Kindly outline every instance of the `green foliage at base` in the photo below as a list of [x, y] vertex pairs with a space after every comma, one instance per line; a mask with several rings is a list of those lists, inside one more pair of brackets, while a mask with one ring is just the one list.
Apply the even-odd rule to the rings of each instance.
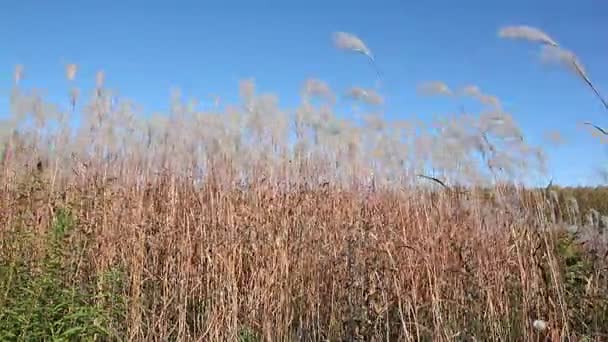
[[569, 314], [569, 321], [573, 330], [584, 334], [590, 338], [598, 336], [591, 336], [594, 332], [603, 331], [608, 325], [608, 276], [605, 262], [596, 255], [585, 250], [583, 246], [572, 236], [565, 234], [558, 238], [556, 253], [559, 258], [560, 269], [565, 291], [565, 297]]
[[[116, 313], [112, 311], [124, 309], [119, 305], [114, 305], [109, 309], [97, 304], [102, 299], [116, 297], [114, 293], [97, 293], [86, 286], [70, 284], [68, 271], [62, 262], [62, 255], [65, 249], [76, 247], [67, 245], [66, 237], [73, 226], [73, 220], [68, 210], [59, 210], [47, 238], [47, 250], [41, 261], [31, 262], [25, 258], [0, 259], [0, 341], [86, 341], [107, 340], [117, 337], [109, 328]], [[17, 250], [33, 242], [26, 233], [16, 231], [6, 243]], [[117, 281], [118, 272], [110, 272], [104, 282]]]

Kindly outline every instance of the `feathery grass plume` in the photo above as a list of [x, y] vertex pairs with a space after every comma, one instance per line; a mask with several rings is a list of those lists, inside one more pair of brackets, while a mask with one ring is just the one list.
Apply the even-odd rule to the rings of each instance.
[[[67, 80], [72, 81], [74, 81], [77, 71], [77, 65], [72, 63], [66, 65], [66, 76]], [[70, 99], [70, 107], [71, 105], [73, 112], [75, 109], [77, 100], [79, 96], [79, 89], [74, 87], [70, 91], [69, 97]]]
[[363, 102], [367, 104], [374, 105], [380, 105], [384, 103], [384, 100], [382, 96], [378, 94], [375, 90], [371, 89], [367, 89], [359, 87], [352, 87], [347, 91], [346, 96], [352, 99]]
[[387, 125], [387, 124], [384, 119], [380, 113], [374, 112], [364, 116], [363, 118], [364, 124], [365, 122], [364, 127], [367, 128], [371, 129], [372, 133], [374, 131], [378, 132], [382, 134]]
[[545, 63], [551, 63], [561, 65], [572, 72], [583, 80], [587, 84], [602, 103], [607, 110], [608, 108], [608, 102], [594, 85], [590, 79], [584, 67], [574, 52], [557, 46], [543, 46], [541, 53], [541, 61]]
[[606, 215], [601, 215], [599, 219], [598, 218], [597, 230], [599, 234], [604, 234], [607, 230], [608, 232], [608, 216]]
[[218, 109], [220, 106], [221, 102], [221, 98], [219, 95], [211, 94], [210, 94], [208, 98], [212, 100], [213, 106], [214, 109]]
[[105, 74], [103, 70], [99, 70], [96, 74], [96, 86], [97, 88], [101, 88], [104, 86], [105, 78]]
[[246, 79], [239, 81], [239, 94], [241, 98], [244, 103], [245, 109], [250, 112], [253, 110], [253, 103], [256, 90], [255, 81], [252, 77], [251, 79]]
[[501, 107], [501, 103], [497, 96], [492, 95], [482, 94], [478, 99], [481, 103], [492, 107], [499, 108]]
[[590, 228], [594, 228], [596, 227], [593, 214], [590, 212], [588, 212], [585, 216], [585, 223], [584, 221], [585, 226]]
[[571, 223], [576, 224], [580, 212], [578, 202], [576, 198], [572, 196], [566, 198], [566, 209], [569, 216], [570, 222]]
[[334, 43], [336, 47], [343, 50], [347, 50], [363, 54], [369, 58], [373, 60], [373, 56], [371, 51], [361, 39], [355, 35], [351, 33], [343, 32], [334, 32], [333, 37]]
[[102, 89], [104, 86], [105, 78], [105, 74], [103, 70], [100, 70], [96, 72], [95, 83], [96, 86], [95, 93], [98, 98], [102, 96]]
[[552, 39], [549, 35], [537, 28], [525, 25], [519, 25], [517, 26], [510, 26], [504, 27], [499, 30], [499, 37], [503, 38], [514, 39], [518, 39], [525, 40], [538, 43], [546, 44], [550, 46], [556, 46], [558, 45], [556, 41]]
[[538, 320], [534, 320], [533, 325], [534, 329], [538, 331], [539, 332], [543, 332], [548, 328], [548, 324], [546, 321], [537, 319]]
[[561, 47], [555, 46], [544, 46], [541, 50], [540, 56], [541, 62], [549, 64], [557, 64], [562, 66], [568, 69], [578, 75], [582, 77], [586, 77], [586, 72], [575, 53], [571, 51]]
[[14, 83], [15, 85], [19, 85], [20, 81], [23, 79], [24, 75], [24, 66], [21, 64], [19, 64], [15, 66], [14, 75]]
[[430, 96], [435, 95], [440, 95], [451, 96], [452, 92], [448, 86], [444, 82], [438, 81], [430, 81], [421, 83], [418, 87], [418, 92], [424, 95]]
[[549, 198], [552, 202], [555, 205], [559, 205], [559, 196], [558, 192], [554, 190], [550, 190], [549, 193]]
[[374, 68], [376, 72], [379, 79], [381, 78], [381, 74], [374, 57], [371, 51], [367, 46], [360, 38], [355, 35], [351, 33], [343, 32], [334, 32], [333, 37], [334, 45], [339, 49], [353, 52], [362, 54], [366, 56]]
[[302, 93], [305, 97], [311, 96], [312, 97], [319, 97], [327, 101], [332, 104], [336, 101], [335, 96], [331, 89], [327, 83], [321, 80], [314, 78], [310, 78], [305, 81], [303, 86]]
[[66, 77], [69, 81], [73, 81], [75, 78], [77, 71], [77, 65], [72, 63], [71, 63], [66, 66]]
[[496, 112], [482, 113], [479, 118], [477, 124], [479, 128], [482, 132], [490, 133], [496, 137], [502, 139], [508, 139], [523, 142], [523, 134], [520, 129], [515, 120], [510, 114], [498, 111]]
[[466, 96], [471, 97], [479, 101], [480, 103], [499, 109], [501, 108], [501, 103], [497, 96], [492, 95], [484, 94], [478, 86], [474, 85], [467, 85], [462, 88], [459, 92], [462, 96]]
[[482, 93], [479, 87], [475, 85], [467, 85], [463, 87], [460, 92], [463, 96], [464, 95], [475, 98], [476, 98], [483, 94]]
[[587, 224], [589, 227], [597, 229], [599, 225], [600, 221], [601, 214], [596, 210], [592, 208], [588, 212], [586, 216]]

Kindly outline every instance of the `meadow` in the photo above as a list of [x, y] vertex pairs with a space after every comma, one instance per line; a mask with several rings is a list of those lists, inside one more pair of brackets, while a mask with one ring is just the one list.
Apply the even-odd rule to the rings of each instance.
[[[421, 84], [419, 91], [426, 95], [468, 97], [479, 102], [481, 110], [441, 116], [430, 122], [385, 119], [380, 108], [384, 99], [378, 89], [357, 87], [336, 92], [324, 81], [310, 78], [302, 83], [300, 106], [281, 109], [276, 94], [259, 92], [253, 79], [239, 83], [240, 103], [200, 111], [197, 103], [174, 92], [169, 113], [145, 116], [134, 102], [119, 97], [104, 85], [104, 73], [100, 71], [88, 96], [73, 86], [62, 104], [47, 101], [38, 91], [21, 86], [27, 66], [17, 66], [10, 100], [11, 114], [1, 125], [0, 182], [0, 341], [337, 341], [550, 341], [608, 341], [608, 188], [524, 187], [521, 179], [546, 172], [542, 148], [527, 144], [514, 117], [503, 110], [499, 98], [471, 84], [454, 90], [438, 80]], [[548, 53], [543, 56], [567, 65], [600, 96], [577, 60], [547, 35], [526, 26], [502, 29], [500, 36], [539, 42]], [[364, 42], [348, 33], [333, 35], [338, 48], [363, 55], [378, 64]], [[339, 95], [358, 105], [353, 113], [338, 113], [334, 106]], [[78, 66], [68, 64], [65, 77], [72, 82], [77, 76]]]

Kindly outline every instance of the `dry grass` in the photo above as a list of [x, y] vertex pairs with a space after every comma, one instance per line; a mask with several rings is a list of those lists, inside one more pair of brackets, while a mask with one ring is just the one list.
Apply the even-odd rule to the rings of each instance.
[[[8, 233], [18, 229], [44, 238], [58, 208], [69, 208], [76, 223], [62, 261], [73, 268], [64, 277], [75, 284], [86, 283], [112, 269], [124, 269], [126, 279], [119, 294], [129, 302], [125, 321], [112, 322], [121, 340], [235, 340], [246, 331], [263, 340], [328, 340], [359, 338], [363, 340], [452, 340], [457, 337], [490, 340], [534, 340], [538, 337], [531, 325], [536, 318], [549, 321], [549, 333], [560, 337], [601, 332], [606, 326], [590, 326], [580, 331], [571, 315], [581, 309], [569, 306], [559, 255], [555, 251], [558, 233], [553, 232], [541, 194], [519, 193], [512, 188], [496, 188], [486, 200], [424, 191], [388, 191], [368, 192], [335, 188], [330, 185], [314, 189], [281, 189], [267, 181], [253, 184], [246, 190], [222, 187], [211, 174], [201, 189], [190, 179], [167, 174], [140, 185], [122, 179], [110, 180], [94, 168], [67, 181], [60, 189], [53, 189], [50, 169], [19, 176], [6, 172], [1, 180], [4, 190], [0, 202], [2, 242], [8, 242]], [[45, 241], [36, 240], [19, 252], [34, 266]], [[606, 290], [602, 276], [590, 280], [588, 291]], [[16, 258], [4, 244], [2, 257], [5, 261]]]
[[[227, 107], [224, 113], [199, 111], [175, 92], [170, 115], [143, 119], [132, 104], [115, 100], [99, 72], [91, 102], [84, 104], [76, 86], [69, 95], [67, 112], [18, 87], [24, 68], [19, 66], [11, 101], [12, 118], [4, 122], [10, 134], [0, 137], [0, 315], [0, 338], [10, 340], [45, 338], [72, 339], [151, 341], [363, 340], [367, 341], [504, 340], [522, 341], [608, 339], [608, 283], [606, 268], [607, 220], [591, 209], [603, 200], [579, 195], [582, 204], [552, 190], [524, 189], [513, 185], [520, 177], [537, 171], [541, 153], [525, 142], [513, 117], [502, 111], [498, 97], [483, 93], [477, 86], [467, 86], [457, 93], [476, 98], [484, 108], [478, 115], [467, 113], [434, 121], [431, 130], [415, 122], [387, 122], [381, 115], [382, 97], [372, 89], [353, 87], [346, 94], [374, 111], [361, 113], [363, 121], [341, 119], [334, 111], [335, 93], [321, 80], [309, 79], [302, 88], [303, 103], [292, 113], [281, 109], [274, 94], [259, 94], [252, 79], [240, 84], [241, 106]], [[343, 34], [341, 48], [367, 51], [362, 41]], [[437, 83], [426, 90], [436, 93], [449, 93], [447, 86]], [[431, 182], [421, 183], [420, 175], [447, 183], [446, 190]], [[71, 127], [69, 115], [81, 115], [81, 126]], [[74, 82], [77, 67], [69, 65], [66, 76]], [[313, 103], [314, 97], [323, 100], [318, 108]], [[520, 38], [521, 29], [508, 35]]]

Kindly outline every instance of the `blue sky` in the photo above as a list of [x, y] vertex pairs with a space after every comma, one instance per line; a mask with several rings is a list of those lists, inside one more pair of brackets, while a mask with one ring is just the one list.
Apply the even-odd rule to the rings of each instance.
[[46, 89], [51, 96], [64, 96], [68, 90], [62, 62], [74, 62], [80, 66], [78, 81], [82, 87], [94, 84], [94, 74], [99, 68], [106, 71], [108, 85], [140, 103], [147, 112], [167, 109], [171, 87], [179, 86], [185, 96], [206, 99], [216, 93], [228, 102], [236, 102], [238, 94], [238, 80], [250, 77], [255, 78], [259, 91], [277, 92], [283, 106], [294, 106], [302, 83], [308, 76], [326, 80], [338, 92], [354, 85], [373, 88], [375, 81], [374, 71], [363, 57], [343, 53], [332, 48], [331, 33], [335, 31], [353, 32], [362, 38], [374, 53], [384, 76], [382, 89], [387, 117], [430, 117], [434, 114], [458, 111], [463, 102], [456, 99], [425, 98], [416, 94], [416, 85], [425, 80], [442, 80], [454, 88], [475, 83], [485, 92], [498, 96], [522, 127], [529, 142], [540, 143], [545, 130], [560, 130], [568, 142], [563, 147], [547, 149], [553, 181], [562, 184], [587, 184], [599, 181], [595, 171], [608, 159], [606, 148], [579, 127], [578, 123], [588, 120], [608, 126], [608, 113], [581, 81], [562, 69], [540, 64], [536, 46], [524, 42], [498, 39], [497, 30], [503, 25], [525, 24], [541, 28], [568, 49], [575, 51], [600, 90], [608, 93], [608, 20], [608, 2], [601, 0], [484, 1], [478, 0], [444, 1], [254, 1], [23, 1], [4, 1], [0, 8], [0, 71], [1, 108], [5, 108], [14, 66], [19, 63], [26, 66], [26, 85]]

